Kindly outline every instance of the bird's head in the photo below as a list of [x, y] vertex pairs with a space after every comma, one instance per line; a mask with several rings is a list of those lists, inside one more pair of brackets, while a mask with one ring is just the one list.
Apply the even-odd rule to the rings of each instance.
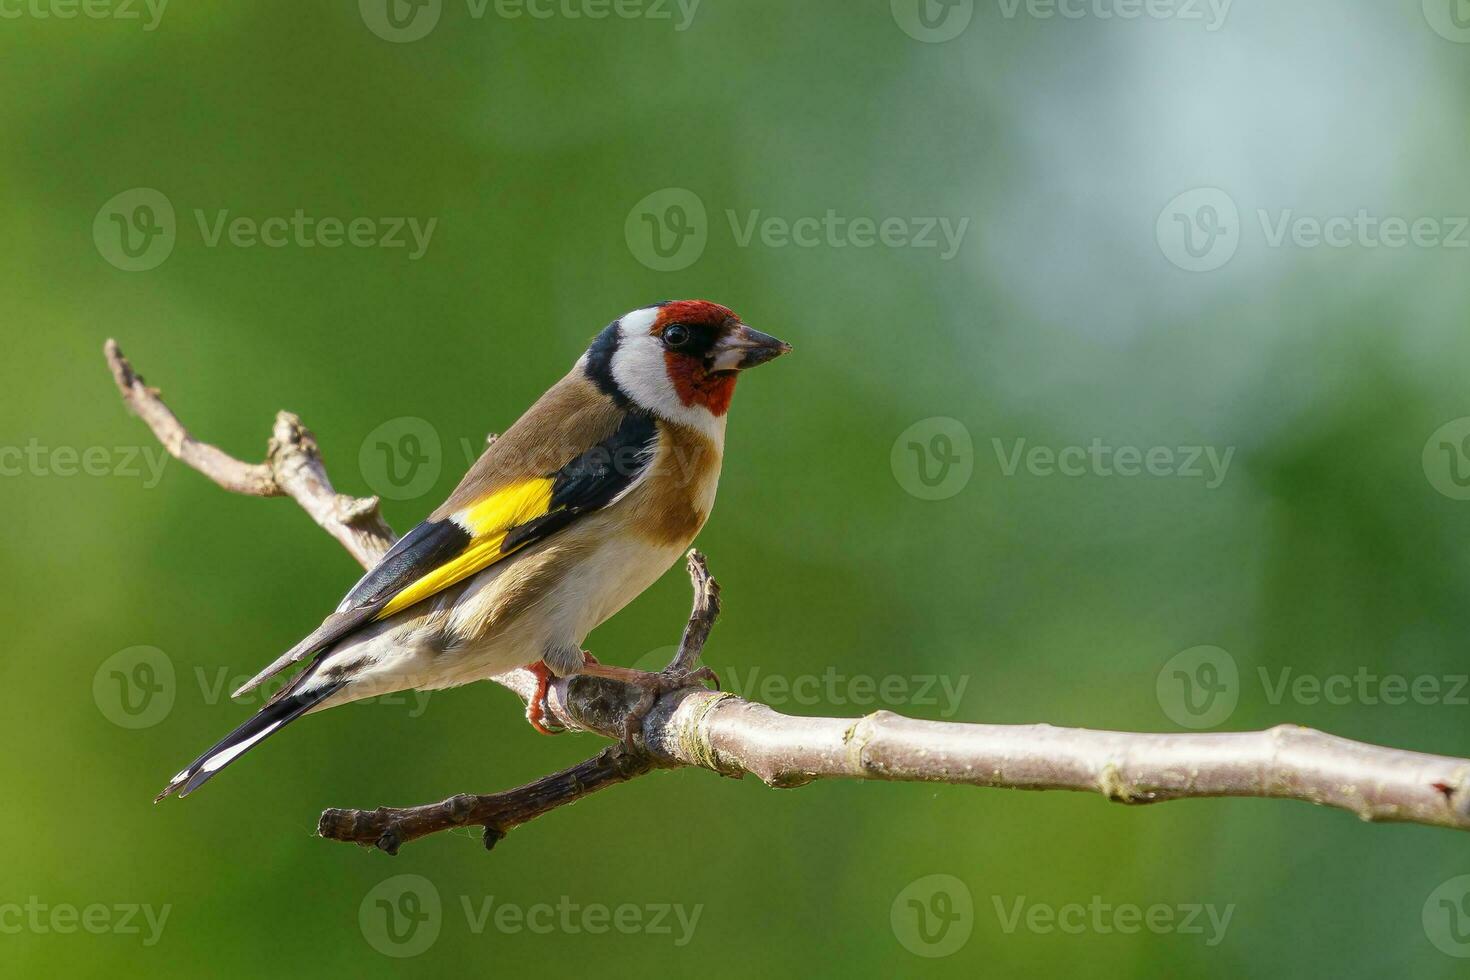
[[750, 327], [726, 306], [699, 300], [666, 302], [632, 311], [602, 330], [583, 359], [584, 370], [603, 390], [665, 418], [698, 424], [726, 414], [740, 373], [791, 351], [790, 345]]

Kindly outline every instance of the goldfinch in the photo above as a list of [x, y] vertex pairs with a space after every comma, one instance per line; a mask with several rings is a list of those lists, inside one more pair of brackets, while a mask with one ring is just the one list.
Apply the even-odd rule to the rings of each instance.
[[[586, 673], [658, 687], [669, 679], [599, 663], [581, 649], [587, 635], [644, 591], [685, 553], [711, 512], [723, 457], [726, 417], [739, 373], [790, 351], [790, 345], [749, 327], [725, 306], [705, 301], [673, 301], [634, 310], [602, 329], [570, 372], [554, 385], [479, 458], [444, 504], [400, 540], [351, 590], [322, 625], [235, 692], [237, 697], [307, 657], [311, 661], [256, 714], [173, 777], [156, 799], [188, 794], [269, 735], [304, 714], [389, 692], [450, 688], [526, 665], [537, 671], [543, 689], [552, 676]], [[528, 705], [528, 719], [544, 732], [541, 697]]]

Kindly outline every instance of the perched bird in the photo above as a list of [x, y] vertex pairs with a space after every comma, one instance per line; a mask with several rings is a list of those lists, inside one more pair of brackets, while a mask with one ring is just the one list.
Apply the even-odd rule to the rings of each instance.
[[544, 733], [545, 689], [552, 677], [580, 673], [612, 678], [663, 691], [669, 678], [599, 663], [581, 649], [587, 635], [650, 586], [684, 554], [710, 514], [722, 462], [726, 417], [739, 373], [788, 352], [791, 346], [746, 325], [728, 308], [707, 301], [674, 301], [634, 310], [600, 331], [576, 365], [480, 456], [445, 503], [405, 536], [356, 584], [321, 626], [235, 692], [238, 697], [308, 656], [310, 662], [252, 717], [176, 775], [156, 799], [194, 790], [250, 748], [301, 715], [372, 696], [410, 689], [433, 690], [457, 686], [526, 665], [537, 671], [541, 689], [528, 706], [528, 720]]

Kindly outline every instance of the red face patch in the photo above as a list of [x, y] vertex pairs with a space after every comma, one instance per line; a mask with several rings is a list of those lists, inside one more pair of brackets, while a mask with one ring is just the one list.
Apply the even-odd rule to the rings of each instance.
[[710, 373], [706, 371], [700, 360], [672, 352], [666, 352], [664, 356], [668, 375], [682, 404], [688, 407], [700, 404], [718, 418], [728, 411], [738, 377], [735, 372]]
[[700, 300], [671, 301], [662, 306], [652, 329], [652, 333], [659, 334], [669, 324], [676, 322], [692, 325], [701, 325], [717, 327], [729, 322], [738, 320], [733, 311], [719, 304]]
[[[688, 407], [701, 405], [717, 417], [727, 413], [735, 388], [736, 378], [735, 372], [712, 373], [706, 370], [702, 357], [670, 350], [665, 352], [666, 371], [682, 404]], [[685, 300], [666, 303], [661, 308], [651, 332], [660, 336], [668, 325], [676, 323], [695, 328], [708, 328], [715, 335], [739, 321], [733, 311], [719, 304], [701, 300]]]

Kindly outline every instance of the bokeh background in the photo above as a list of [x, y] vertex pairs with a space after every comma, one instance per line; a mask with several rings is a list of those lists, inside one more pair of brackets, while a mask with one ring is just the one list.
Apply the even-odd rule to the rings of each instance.
[[[595, 752], [595, 738], [535, 736], [512, 695], [489, 684], [305, 719], [187, 801], [149, 802], [168, 776], [251, 710], [222, 693], [313, 627], [359, 572], [291, 503], [229, 496], [159, 451], [115, 396], [100, 350], [112, 335], [200, 438], [257, 459], [278, 408], [302, 413], [343, 491], [380, 494], [400, 531], [437, 505], [490, 432], [505, 428], [620, 312], [666, 297], [712, 297], [795, 345], [798, 353], [744, 380], [735, 404], [719, 506], [701, 539], [728, 600], [707, 656], [734, 688], [796, 713], [856, 715], [880, 706], [920, 717], [1143, 730], [1245, 730], [1290, 721], [1407, 749], [1470, 755], [1469, 421], [1470, 9], [1459, 0], [1013, 4], [1010, 0], [743, 0], [503, 3], [456, 0], [103, 6], [20, 0], [0, 6], [0, 245], [6, 369], [0, 431], [3, 796], [8, 840], [0, 867], [0, 972], [30, 976], [535, 974], [543, 972], [1052, 976], [1083, 964], [1095, 976], [1460, 976], [1470, 946], [1467, 837], [1275, 801], [1192, 801], [1132, 810], [1090, 796], [835, 782], [785, 792], [692, 771], [655, 775], [532, 823], [487, 855], [472, 832], [420, 841], [393, 858], [314, 838], [321, 808], [419, 802], [512, 786]], [[676, 641], [689, 596], [677, 569], [590, 640], [603, 660], [634, 664]], [[249, 230], [300, 211], [315, 229], [271, 248]], [[1096, 907], [1168, 910], [1158, 929]], [[592, 932], [623, 906], [636, 907], [636, 929]], [[358, 223], [360, 243], [335, 246], [327, 218]], [[1310, 225], [1349, 217], [1329, 245]]]

